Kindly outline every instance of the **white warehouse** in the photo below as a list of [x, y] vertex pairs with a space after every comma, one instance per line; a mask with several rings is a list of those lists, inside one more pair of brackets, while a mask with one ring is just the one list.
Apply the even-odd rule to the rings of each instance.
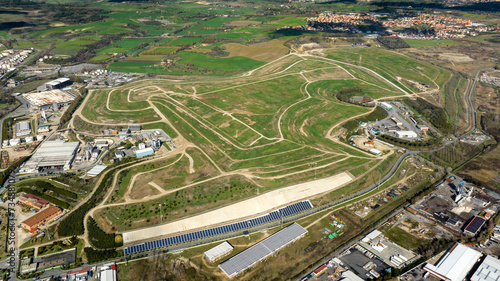
[[396, 136], [399, 138], [416, 138], [418, 137], [417, 133], [416, 133], [412, 131], [395, 131]]
[[31, 133], [31, 125], [30, 121], [23, 121], [16, 123], [16, 136], [23, 136], [30, 135]]
[[71, 169], [71, 165], [79, 146], [80, 142], [71, 142], [61, 141], [47, 141], [42, 144], [30, 158], [30, 159], [21, 166], [20, 173], [38, 173], [42, 169], [61, 169], [66, 170]]

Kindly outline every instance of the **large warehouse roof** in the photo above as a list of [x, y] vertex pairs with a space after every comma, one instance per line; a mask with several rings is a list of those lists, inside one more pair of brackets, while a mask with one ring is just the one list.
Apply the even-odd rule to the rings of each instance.
[[437, 265], [425, 264], [424, 270], [428, 271], [431, 274], [443, 280], [458, 281], [462, 281], [470, 270], [475, 264], [480, 257], [481, 253], [466, 246], [462, 244], [458, 243], [453, 246], [451, 250], [446, 253], [445, 254], [438, 263]]
[[378, 230], [375, 230], [373, 231], [364, 237], [362, 241], [366, 243], [370, 243], [369, 242], [377, 237], [383, 233]]
[[31, 106], [36, 107], [40, 107], [46, 105], [51, 105], [54, 103], [63, 103], [70, 102], [74, 100], [73, 96], [63, 91], [57, 89], [55, 90], [24, 94], [23, 97], [29, 102]]
[[494, 258], [490, 256], [486, 256], [486, 257], [474, 274], [471, 278], [471, 281], [496, 281], [500, 280], [500, 260]]
[[256, 264], [292, 242], [306, 234], [308, 231], [295, 222], [293, 224], [256, 244], [219, 265], [219, 267], [229, 278], [233, 278], [240, 273]]
[[59, 78], [46, 83], [44, 84], [49, 85], [56, 86], [63, 83], [70, 81], [70, 80], [71, 79], [67, 78], [62, 77], [64, 78]]
[[105, 165], [97, 165], [92, 168], [92, 169], [87, 172], [87, 176], [94, 177], [98, 175], [108, 167]]
[[39, 167], [62, 166], [69, 167], [79, 146], [79, 142], [51, 141], [45, 141], [36, 151], [31, 157], [23, 166], [21, 169], [21, 172], [33, 172]]

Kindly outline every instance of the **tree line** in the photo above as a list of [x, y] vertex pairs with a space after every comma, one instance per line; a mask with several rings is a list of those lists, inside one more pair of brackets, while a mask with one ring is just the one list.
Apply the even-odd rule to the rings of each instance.
[[87, 227], [89, 232], [89, 236], [90, 242], [94, 247], [101, 249], [112, 249], [124, 245], [121, 241], [117, 243], [115, 239], [117, 234], [111, 233], [107, 233], [100, 228], [92, 217], [88, 217]]
[[[58, 227], [58, 233], [60, 237], [80, 235], [84, 233], [85, 229], [84, 222], [84, 218], [88, 211], [95, 207], [99, 203], [103, 200], [105, 195], [108, 188], [112, 183], [115, 171], [106, 173], [103, 177], [101, 182], [94, 193], [90, 199], [83, 204], [77, 209], [72, 212], [61, 221]], [[125, 159], [127, 158], [121, 160], [119, 164], [113, 164], [118, 165], [123, 164], [127, 161], [131, 162], [136, 158]], [[110, 166], [106, 169], [109, 169], [113, 166]]]
[[408, 99], [404, 101], [408, 106], [412, 108], [417, 112], [421, 114], [425, 117], [435, 126], [441, 131], [446, 134], [452, 133], [453, 127], [449, 122], [447, 113], [444, 109], [429, 102], [422, 98], [418, 97], [418, 98], [414, 100]]
[[409, 48], [411, 46], [402, 39], [398, 37], [393, 37], [385, 36], [383, 37], [378, 37], [377, 39], [381, 44], [389, 49]]
[[19, 188], [19, 191], [34, 195], [46, 200], [62, 208], [67, 209], [70, 207], [70, 204], [64, 201], [49, 195], [45, 193], [43, 193], [36, 189], [34, 189], [27, 187], [23, 187]]
[[42, 192], [52, 191], [58, 195], [73, 199], [77, 199], [77, 194], [71, 191], [65, 189], [59, 188], [50, 183], [45, 181], [37, 180], [37, 181], [21, 183], [20, 186], [28, 186], [37, 189], [41, 189]]

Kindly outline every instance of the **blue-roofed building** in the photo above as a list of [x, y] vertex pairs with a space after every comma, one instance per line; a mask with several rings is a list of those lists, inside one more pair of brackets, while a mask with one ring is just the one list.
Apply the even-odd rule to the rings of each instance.
[[133, 151], [138, 158], [146, 156], [152, 155], [156, 152], [150, 147], [148, 148], [146, 148]]

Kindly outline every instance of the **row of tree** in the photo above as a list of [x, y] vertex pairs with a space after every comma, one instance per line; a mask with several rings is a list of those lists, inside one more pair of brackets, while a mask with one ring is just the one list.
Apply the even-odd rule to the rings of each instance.
[[409, 99], [405, 100], [405, 103], [412, 108], [417, 112], [421, 114], [428, 119], [430, 123], [437, 127], [440, 131], [446, 134], [452, 133], [453, 127], [448, 120], [448, 116], [445, 110], [441, 107], [435, 105], [429, 102], [422, 98], [418, 97], [417, 99], [413, 100]]
[[390, 49], [409, 48], [411, 46], [402, 39], [398, 37], [393, 37], [385, 36], [383, 37], [379, 37], [377, 38], [378, 42], [382, 44], [384, 46]]
[[113, 249], [123, 245], [122, 239], [116, 239], [122, 237], [116, 237], [116, 234], [112, 233], [107, 233], [100, 228], [92, 217], [88, 218], [87, 226], [89, 234], [90, 243], [95, 247], [101, 249]]
[[59, 129], [63, 128], [66, 124], [66, 123], [70, 121], [73, 115], [77, 108], [82, 102], [84, 100], [85, 96], [88, 91], [85, 87], [81, 91], [81, 95], [78, 95], [71, 104], [61, 117], [59, 123]]
[[22, 183], [21, 182], [20, 186], [25, 186], [29, 187], [34, 188], [45, 193], [48, 191], [51, 191], [58, 195], [66, 197], [72, 199], [77, 199], [77, 194], [71, 191], [65, 189], [59, 188], [48, 182], [40, 180], [36, 180], [38, 181], [33, 181]]
[[34, 195], [44, 199], [56, 205], [65, 209], [67, 209], [70, 207], [69, 203], [54, 197], [46, 193], [40, 192], [39, 190], [30, 188], [28, 187], [21, 187], [20, 186], [19, 191]]
[[[84, 222], [84, 218], [88, 211], [95, 207], [103, 200], [107, 190], [112, 183], [115, 171], [105, 174], [96, 190], [93, 194], [92, 197], [83, 204], [77, 209], [73, 211], [61, 221], [58, 227], [58, 234], [62, 237], [80, 235], [84, 233], [85, 229]], [[136, 158], [125, 158], [120, 161], [120, 163], [115, 165], [121, 165], [127, 163], [128, 160], [130, 162]], [[113, 165], [107, 168], [108, 169], [113, 168]]]

